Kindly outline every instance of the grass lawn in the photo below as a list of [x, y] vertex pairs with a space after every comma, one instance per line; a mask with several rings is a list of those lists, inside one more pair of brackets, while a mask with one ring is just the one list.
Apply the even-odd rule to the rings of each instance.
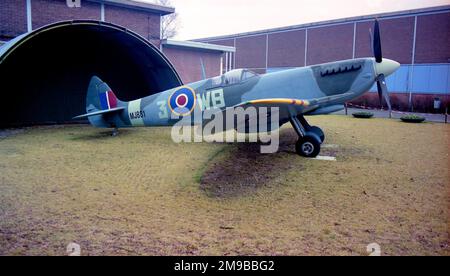
[[111, 137], [107, 131], [86, 126], [69, 126], [29, 128], [0, 139], [0, 255], [66, 255], [66, 245], [72, 242], [81, 244], [82, 255], [200, 255], [367, 255], [366, 246], [371, 243], [379, 243], [382, 255], [449, 255], [450, 125], [429, 123], [407, 125], [396, 120], [378, 119], [362, 120], [341, 116], [317, 116], [308, 120], [322, 127], [327, 136], [322, 155], [337, 156], [337, 162], [306, 159], [294, 154], [295, 133], [289, 125], [281, 129], [281, 148], [277, 154], [260, 155], [258, 145], [205, 143], [176, 144], [171, 141], [170, 128], [147, 128], [122, 130], [118, 137]]

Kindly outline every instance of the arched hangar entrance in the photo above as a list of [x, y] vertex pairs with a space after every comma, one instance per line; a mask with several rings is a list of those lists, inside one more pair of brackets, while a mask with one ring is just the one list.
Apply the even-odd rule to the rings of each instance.
[[181, 85], [181, 80], [171, 63], [157, 48], [144, 38], [122, 27], [109, 23], [94, 21], [68, 21], [49, 25], [11, 40], [0, 48], [0, 95], [2, 103], [0, 107], [0, 127], [20, 126], [38, 124], [71, 123], [74, 116], [85, 113], [85, 98], [90, 79], [94, 74], [105, 81], [114, 91], [118, 98], [127, 101], [139, 98]]

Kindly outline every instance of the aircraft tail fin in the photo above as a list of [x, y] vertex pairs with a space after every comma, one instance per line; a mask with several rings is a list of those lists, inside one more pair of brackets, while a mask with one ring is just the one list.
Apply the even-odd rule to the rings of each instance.
[[116, 108], [120, 105], [121, 101], [116, 97], [114, 93], [108, 85], [99, 78], [95, 76], [93, 76], [90, 82], [87, 94], [86, 105], [86, 110], [88, 114], [94, 111], [107, 110]]
[[118, 115], [126, 108], [126, 103], [119, 100], [109, 86], [99, 78], [96, 76], [92, 76], [88, 89], [86, 101], [86, 114], [75, 117], [74, 119], [88, 118], [90, 123], [94, 126], [99, 127], [120, 127], [120, 118]]

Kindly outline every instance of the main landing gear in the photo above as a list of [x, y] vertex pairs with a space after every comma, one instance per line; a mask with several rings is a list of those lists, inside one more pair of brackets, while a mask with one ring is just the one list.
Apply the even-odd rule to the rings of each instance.
[[112, 137], [115, 137], [119, 135], [119, 129], [118, 128], [114, 128], [111, 134]]
[[323, 131], [318, 127], [314, 126], [310, 126], [302, 114], [295, 117], [291, 117], [290, 121], [294, 129], [298, 133], [299, 139], [296, 144], [296, 152], [300, 155], [305, 157], [312, 158], [316, 157], [320, 153], [321, 145], [325, 139], [325, 135]]

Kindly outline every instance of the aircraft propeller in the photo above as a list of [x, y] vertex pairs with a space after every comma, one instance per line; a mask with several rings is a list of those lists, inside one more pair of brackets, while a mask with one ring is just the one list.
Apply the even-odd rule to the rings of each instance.
[[392, 65], [390, 60], [383, 61], [382, 52], [381, 42], [380, 29], [378, 20], [375, 20], [373, 37], [372, 38], [372, 48], [376, 63], [377, 73], [378, 74], [376, 78], [378, 94], [379, 95], [380, 105], [382, 105], [383, 96], [388, 106], [390, 116], [391, 114], [391, 105], [390, 98], [386, 83], [384, 71], [389, 70]]

